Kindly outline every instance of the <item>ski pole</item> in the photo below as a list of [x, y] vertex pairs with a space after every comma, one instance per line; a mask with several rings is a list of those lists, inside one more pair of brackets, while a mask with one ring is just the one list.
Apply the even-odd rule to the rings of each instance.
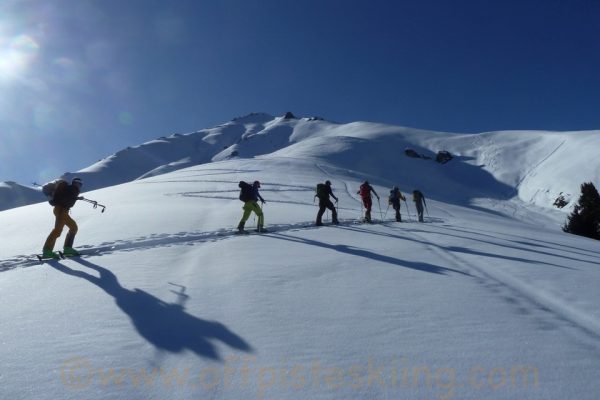
[[413, 222], [412, 221], [410, 213], [408, 206], [408, 202], [407, 204], [406, 200], [404, 200], [406, 206], [407, 212], [408, 218], [409, 216], [409, 222]]
[[388, 206], [384, 215], [384, 220], [387, 215], [390, 205], [388, 202]]
[[380, 213], [381, 220], [383, 221], [383, 215], [380, 204], [380, 199], [378, 196], [378, 205]]
[[103, 205], [98, 203], [97, 201], [92, 200], [81, 197], [80, 200], [93, 204], [93, 208], [96, 209], [97, 207], [101, 207], [102, 208], [101, 212], [103, 213], [105, 210], [106, 206]]

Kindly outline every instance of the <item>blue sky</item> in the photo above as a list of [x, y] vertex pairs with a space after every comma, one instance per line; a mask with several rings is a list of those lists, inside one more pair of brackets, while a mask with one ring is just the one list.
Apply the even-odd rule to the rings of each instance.
[[64, 172], [78, 170], [125, 147], [170, 134], [192, 132], [256, 111], [280, 115], [290, 110], [299, 116], [319, 116], [338, 122], [365, 120], [436, 130], [466, 132], [512, 129], [575, 130], [600, 129], [600, 0], [339, 0], [46, 0], [2, 0], [0, 6], [0, 179], [26, 183], [49, 180]]

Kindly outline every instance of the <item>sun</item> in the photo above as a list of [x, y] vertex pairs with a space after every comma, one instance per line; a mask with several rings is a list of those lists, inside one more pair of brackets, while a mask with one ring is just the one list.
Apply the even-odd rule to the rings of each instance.
[[14, 37], [6, 38], [0, 37], [0, 81], [10, 81], [20, 77], [26, 71], [28, 67], [35, 58], [39, 50], [39, 44], [30, 36], [22, 34]]

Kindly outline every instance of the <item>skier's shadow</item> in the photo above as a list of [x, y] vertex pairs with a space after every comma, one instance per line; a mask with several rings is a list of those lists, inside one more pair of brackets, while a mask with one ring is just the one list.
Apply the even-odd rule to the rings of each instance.
[[49, 263], [52, 267], [66, 274], [84, 279], [96, 285], [114, 298], [117, 305], [130, 319], [136, 330], [142, 337], [159, 350], [175, 353], [189, 350], [200, 356], [221, 361], [221, 357], [213, 341], [220, 341], [235, 349], [247, 352], [253, 352], [252, 348], [246, 341], [219, 322], [203, 320], [186, 312], [183, 304], [188, 296], [178, 292], [179, 303], [167, 303], [152, 295], [140, 289], [129, 290], [121, 286], [117, 278], [111, 271], [80, 258], [71, 259], [99, 273], [99, 278], [83, 271], [71, 269], [59, 262]]
[[406, 260], [402, 260], [351, 246], [339, 244], [330, 244], [311, 239], [295, 237], [279, 233], [275, 233], [266, 237], [320, 247], [355, 256], [366, 258], [381, 262], [399, 266], [420, 271], [444, 275], [450, 273], [455, 273], [470, 276], [468, 273], [454, 269], [435, 265], [423, 262], [414, 262]]

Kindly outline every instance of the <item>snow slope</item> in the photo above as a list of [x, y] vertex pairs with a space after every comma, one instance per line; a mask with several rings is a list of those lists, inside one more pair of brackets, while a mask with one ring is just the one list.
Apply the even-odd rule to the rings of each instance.
[[40, 201], [43, 196], [39, 190], [18, 184], [9, 180], [8, 182], [0, 182], [0, 211], [28, 204], [32, 204]]
[[[104, 214], [81, 202], [71, 211], [80, 228], [76, 243], [89, 256], [38, 265], [29, 255], [38, 251], [54, 221], [47, 203], [1, 211], [0, 324], [0, 381], [2, 398], [13, 399], [385, 399], [408, 398], [457, 399], [596, 399], [600, 388], [599, 242], [544, 228], [558, 219], [511, 196], [522, 189], [510, 185], [509, 158], [476, 151], [446, 165], [399, 156], [388, 159], [405, 142], [421, 141], [425, 150], [439, 146], [435, 133], [394, 133], [396, 128], [372, 126], [372, 137], [362, 137], [363, 123], [339, 137], [334, 123], [314, 134], [307, 120], [286, 131], [280, 121], [273, 128], [293, 145], [253, 159], [231, 159], [187, 168], [83, 194], [108, 206]], [[403, 208], [404, 223], [391, 222], [384, 200], [372, 214], [387, 221], [372, 225], [355, 224], [362, 208], [355, 192], [363, 179], [370, 179], [384, 199], [391, 181], [410, 191], [416, 181], [429, 197], [426, 223], [414, 222], [414, 207]], [[237, 181], [261, 179], [268, 235], [230, 235], [241, 214]], [[339, 200], [341, 226], [313, 227], [316, 209], [313, 199], [315, 183], [329, 179]], [[446, 193], [442, 189], [459, 184], [461, 173], [479, 187], [459, 186], [467, 193]], [[497, 160], [495, 173], [507, 179], [494, 181], [492, 172], [476, 166], [479, 159]], [[553, 183], [538, 171], [520, 182]], [[363, 148], [382, 154], [376, 161], [363, 156]], [[456, 141], [473, 141], [475, 137], [456, 135]]]
[[[490, 207], [490, 202], [509, 200], [528, 203], [552, 214], [552, 203], [561, 194], [571, 201], [561, 214], [555, 214], [558, 226], [564, 218], [564, 213], [571, 210], [579, 194], [579, 186], [586, 181], [600, 182], [600, 165], [593, 149], [600, 148], [600, 136], [597, 131], [581, 132], [550, 132], [528, 131], [493, 132], [477, 134], [460, 134], [426, 131], [375, 123], [361, 122], [338, 124], [318, 119], [274, 117], [267, 114], [254, 113], [212, 128], [184, 135], [176, 134], [120, 151], [79, 172], [64, 174], [68, 180], [76, 175], [83, 178], [87, 190], [106, 187], [213, 161], [261, 156], [278, 157], [315, 157], [332, 163], [341, 168], [355, 170], [387, 186], [400, 183], [410, 188], [418, 187], [427, 192], [431, 198], [460, 205], [469, 204]], [[433, 157], [440, 150], [449, 150], [458, 157], [443, 166], [430, 160], [408, 158], [403, 154], [406, 148], [415, 149], [418, 153]], [[507, 208], [503, 205], [497, 208], [511, 215], [518, 213], [519, 206]], [[30, 198], [19, 197], [24, 201], [15, 204], [30, 204]], [[10, 208], [0, 198], [0, 209]], [[476, 199], [485, 199], [482, 204]]]

